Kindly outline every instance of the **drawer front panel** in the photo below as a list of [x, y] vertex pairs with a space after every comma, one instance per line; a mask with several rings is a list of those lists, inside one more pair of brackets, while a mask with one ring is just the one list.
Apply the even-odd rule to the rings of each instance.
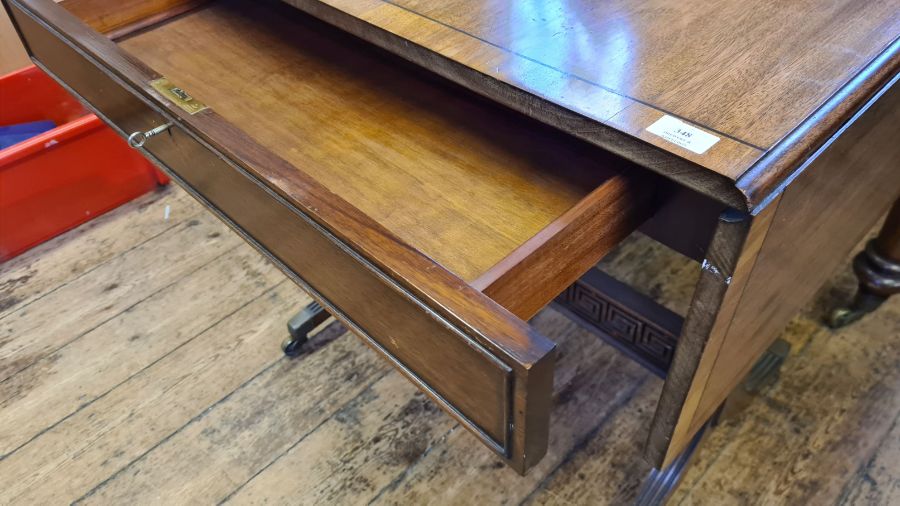
[[298, 277], [301, 284], [320, 296], [328, 307], [350, 326], [388, 356], [421, 386], [444, 401], [445, 407], [455, 411], [477, 430], [494, 449], [505, 454], [512, 370], [478, 344], [433, 313], [413, 296], [318, 225], [299, 213], [281, 198], [211, 152], [182, 130], [176, 128], [170, 133], [148, 141], [147, 153], [170, 169], [211, 206], [217, 209], [262, 249]]
[[[144, 151], [192, 193], [320, 300], [328, 309], [387, 358], [438, 403], [496, 452], [513, 459], [513, 417], [528, 410], [514, 404], [515, 370], [433, 310], [399, 284], [237, 164], [230, 161], [178, 123], [167, 132], [147, 140]], [[12, 14], [32, 55], [44, 68], [79, 96], [119, 132], [143, 131], [173, 120], [162, 108], [149, 102], [92, 57], [70, 45], [51, 28], [10, 2]]]

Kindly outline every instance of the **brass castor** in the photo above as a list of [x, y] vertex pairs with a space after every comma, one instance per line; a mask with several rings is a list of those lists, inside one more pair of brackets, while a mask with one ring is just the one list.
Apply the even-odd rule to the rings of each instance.
[[331, 315], [316, 301], [312, 302], [288, 321], [287, 325], [289, 336], [281, 345], [282, 350], [287, 357], [294, 357], [299, 355], [304, 344], [309, 340], [310, 334], [313, 330], [326, 321]]
[[867, 244], [865, 250], [854, 257], [853, 268], [859, 282], [859, 290], [850, 306], [836, 309], [824, 319], [828, 326], [834, 329], [840, 328], [856, 321], [875, 310], [891, 296], [900, 292], [900, 198], [894, 204], [886, 219], [878, 236]]
[[900, 265], [879, 253], [877, 239], [868, 243], [865, 250], [855, 257], [853, 263], [853, 269], [859, 281], [859, 287], [856, 295], [850, 305], [833, 310], [826, 319], [826, 324], [833, 329], [838, 329], [859, 320], [864, 316], [876, 310], [892, 295], [900, 292]]
[[758, 393], [765, 387], [772, 384], [778, 380], [780, 376], [780, 371], [784, 363], [790, 352], [790, 347], [789, 343], [781, 339], [776, 339], [757, 361], [744, 381], [744, 390], [749, 393], [754, 394]]

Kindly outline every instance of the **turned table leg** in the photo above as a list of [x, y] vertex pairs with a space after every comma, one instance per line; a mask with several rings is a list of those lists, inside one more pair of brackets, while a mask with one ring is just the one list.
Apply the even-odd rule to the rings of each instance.
[[834, 310], [829, 317], [827, 323], [833, 328], [839, 328], [855, 321], [878, 308], [890, 296], [900, 292], [900, 198], [894, 204], [877, 238], [869, 242], [864, 250], [855, 257], [853, 267], [859, 281], [859, 289], [850, 306]]

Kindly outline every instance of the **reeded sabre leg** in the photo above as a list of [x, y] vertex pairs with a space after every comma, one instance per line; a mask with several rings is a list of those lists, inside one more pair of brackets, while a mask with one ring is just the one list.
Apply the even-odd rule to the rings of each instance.
[[835, 309], [826, 321], [833, 328], [838, 328], [856, 321], [876, 309], [891, 296], [900, 292], [900, 199], [898, 199], [891, 210], [877, 238], [868, 243], [864, 251], [855, 257], [853, 267], [859, 281], [859, 290], [849, 307]]
[[653, 469], [644, 481], [636, 499], [633, 504], [637, 506], [664, 506], [668, 500], [679, 484], [686, 470], [691, 463], [693, 457], [707, 432], [717, 425], [723, 409], [721, 406], [695, 435], [686, 449], [664, 470]]

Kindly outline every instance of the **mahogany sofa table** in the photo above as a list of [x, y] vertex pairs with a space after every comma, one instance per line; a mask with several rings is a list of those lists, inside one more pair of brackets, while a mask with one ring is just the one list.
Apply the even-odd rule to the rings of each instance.
[[[313, 296], [318, 305], [292, 324], [298, 338], [287, 344], [290, 353], [328, 312], [364, 340], [513, 468], [523, 474], [544, 456], [549, 436], [555, 345], [526, 322], [550, 302], [666, 379], [644, 452], [656, 469], [640, 500], [663, 502], [702, 433], [734, 388], [749, 374], [786, 324], [872, 226], [894, 205], [883, 231], [855, 261], [861, 292], [848, 308], [837, 310], [830, 320], [836, 326], [858, 319], [900, 288], [900, 129], [900, 1], [837, 0], [811, 9], [808, 2], [765, 0], [688, 1], [396, 0], [145, 0], [2, 0], [33, 59]], [[687, 315], [676, 315], [592, 266], [635, 229], [697, 261], [700, 277]]]

